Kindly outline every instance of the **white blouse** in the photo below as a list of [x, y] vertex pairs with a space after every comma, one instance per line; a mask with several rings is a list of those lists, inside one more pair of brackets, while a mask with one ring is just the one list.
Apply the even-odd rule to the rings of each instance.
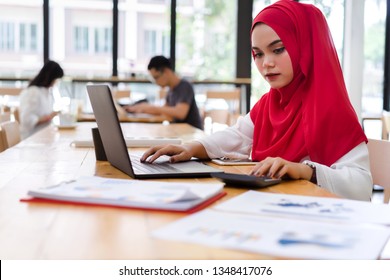
[[[310, 158], [305, 158], [300, 161], [308, 161], [316, 165], [317, 184], [321, 187], [335, 194], [345, 198], [359, 200], [370, 201], [372, 193], [373, 183], [370, 170], [369, 163], [368, 149], [366, 144], [362, 142], [342, 157], [329, 167], [315, 162], [310, 161]], [[245, 117], [240, 117], [235, 125], [224, 130], [215, 133], [198, 141], [205, 147], [207, 153], [210, 158], [228, 157], [233, 158], [248, 158], [251, 153], [253, 139], [254, 125], [248, 113]]]
[[31, 86], [21, 92], [19, 109], [20, 111], [20, 125], [21, 135], [22, 139], [26, 138], [39, 130], [45, 126], [49, 124], [49, 123], [38, 125], [38, 122], [40, 118], [53, 112], [54, 99], [52, 94], [49, 89], [44, 87]]

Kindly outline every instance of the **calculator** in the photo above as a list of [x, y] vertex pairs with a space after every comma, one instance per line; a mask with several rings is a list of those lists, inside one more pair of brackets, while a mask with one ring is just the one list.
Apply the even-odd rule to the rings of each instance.
[[264, 176], [257, 176], [244, 174], [224, 173], [213, 173], [215, 174], [211, 174], [211, 176], [225, 183], [226, 185], [230, 185], [236, 187], [242, 188], [255, 189], [262, 188], [274, 185], [279, 183], [283, 180], [268, 177]]

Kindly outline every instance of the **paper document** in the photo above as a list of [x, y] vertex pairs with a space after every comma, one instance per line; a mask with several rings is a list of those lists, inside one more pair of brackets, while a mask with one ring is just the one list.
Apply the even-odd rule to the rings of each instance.
[[252, 191], [248, 191], [231, 199], [224, 203], [216, 206], [216, 209], [225, 211], [242, 213], [284, 217], [290, 219], [310, 219], [318, 221], [357, 222], [390, 225], [390, 209], [389, 205], [383, 204], [374, 204], [370, 202], [366, 202], [344, 199], [317, 197], [294, 195], [278, 194]]
[[192, 208], [221, 193], [223, 189], [223, 184], [217, 183], [211, 183], [207, 184], [201, 183], [182, 183], [117, 179], [113, 179], [92, 176], [88, 177], [82, 177], [76, 180], [62, 183], [54, 186], [29, 191], [28, 195], [35, 198], [92, 204], [99, 204], [117, 206], [169, 210], [184, 211]]
[[242, 250], [255, 253], [267, 254], [282, 257], [305, 259], [377, 259], [381, 251], [390, 235], [390, 228], [381, 225], [324, 223], [311, 221], [288, 219], [235, 213], [212, 210], [204, 210], [181, 219], [153, 232], [153, 236], [164, 239], [189, 242], [211, 246]]

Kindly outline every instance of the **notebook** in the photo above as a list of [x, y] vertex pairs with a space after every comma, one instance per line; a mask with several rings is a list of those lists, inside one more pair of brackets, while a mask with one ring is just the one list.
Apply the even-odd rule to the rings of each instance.
[[161, 157], [154, 164], [140, 162], [140, 156], [133, 153], [129, 154], [120, 124], [110, 89], [107, 85], [87, 85], [87, 90], [91, 103], [107, 159], [112, 165], [133, 178], [171, 178], [194, 177], [209, 177], [214, 173], [220, 173], [224, 170], [217, 169], [198, 161], [193, 160], [185, 162], [173, 163], [169, 163], [168, 157]]
[[108, 206], [115, 207], [164, 211], [168, 211], [192, 213], [201, 209], [207, 206], [225, 195], [222, 183], [171, 182], [119, 179], [98, 177], [96, 176], [86, 176], [73, 180], [59, 183], [59, 184], [32, 190], [28, 192], [29, 197], [21, 199], [22, 202], [50, 202]]

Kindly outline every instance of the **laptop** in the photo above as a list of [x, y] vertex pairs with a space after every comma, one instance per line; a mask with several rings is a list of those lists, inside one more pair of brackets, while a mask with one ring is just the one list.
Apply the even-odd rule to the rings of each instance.
[[224, 170], [217, 169], [198, 161], [191, 161], [176, 163], [169, 163], [168, 157], [158, 159], [155, 163], [140, 163], [140, 154], [129, 153], [124, 137], [110, 89], [108, 85], [87, 85], [87, 90], [95, 117], [107, 159], [113, 166], [130, 176], [130, 177], [139, 179], [144, 178], [174, 178], [197, 177], [209, 177], [215, 173], [222, 173]]

